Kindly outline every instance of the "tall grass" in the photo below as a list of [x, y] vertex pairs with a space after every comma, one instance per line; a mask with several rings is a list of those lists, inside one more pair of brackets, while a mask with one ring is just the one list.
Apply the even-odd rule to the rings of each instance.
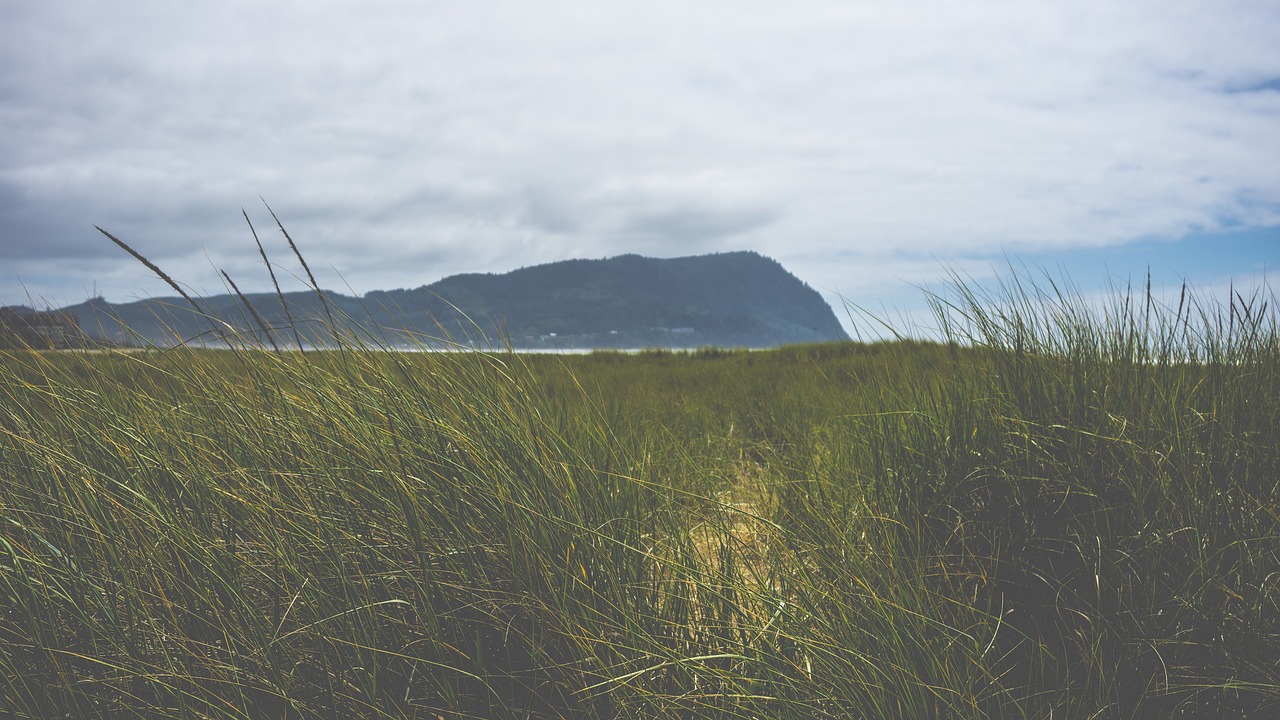
[[95, 353], [7, 351], [0, 360], [0, 712], [17, 717], [655, 717], [1270, 717], [1280, 708], [1279, 358], [1273, 298], [1262, 294], [1217, 305], [1188, 293], [1168, 308], [1138, 290], [1098, 308], [1059, 284], [1015, 279], [992, 295], [960, 282], [934, 302], [948, 342], [802, 346], [773, 351], [522, 356], [507, 352], [401, 353], [342, 331], [342, 317], [320, 319], [343, 352], [265, 351], [292, 331], [255, 320], [222, 351], [171, 349]]
[[[959, 281], [932, 300], [952, 358], [942, 373], [920, 375], [903, 401], [808, 432], [808, 447], [780, 491], [779, 524], [795, 529], [810, 562], [825, 580], [850, 587], [824, 610], [830, 616], [870, 604], [857, 599], [869, 595], [917, 619], [910, 646], [873, 656], [909, 668], [902, 697], [914, 697], [915, 705], [881, 705], [886, 716], [1177, 717], [1269, 717], [1280, 711], [1280, 435], [1280, 356], [1274, 300], [1269, 294], [1237, 295], [1219, 306], [1184, 289], [1178, 305], [1166, 308], [1147, 292], [1114, 291], [1102, 305], [1045, 277], [1037, 284], [1016, 276], [992, 292]], [[898, 640], [894, 629], [913, 625], [895, 619], [877, 627], [877, 637]], [[928, 709], [929, 691], [943, 709]]]

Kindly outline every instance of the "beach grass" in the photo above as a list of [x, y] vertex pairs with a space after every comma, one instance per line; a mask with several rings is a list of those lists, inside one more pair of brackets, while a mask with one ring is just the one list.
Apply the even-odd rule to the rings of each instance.
[[993, 291], [959, 280], [934, 297], [939, 340], [828, 344], [754, 352], [727, 350], [529, 357], [508, 350], [406, 353], [342, 331], [342, 317], [319, 318], [342, 343], [336, 350], [289, 350], [290, 328], [226, 335], [227, 350], [0, 351], [0, 713], [15, 717], [680, 717], [1051, 718], [1268, 717], [1280, 714], [1280, 351], [1274, 299], [1267, 291], [1215, 301], [1185, 289], [1178, 303], [1159, 302], [1148, 288], [1118, 289], [1096, 302], [1056, 279], [1015, 274]]

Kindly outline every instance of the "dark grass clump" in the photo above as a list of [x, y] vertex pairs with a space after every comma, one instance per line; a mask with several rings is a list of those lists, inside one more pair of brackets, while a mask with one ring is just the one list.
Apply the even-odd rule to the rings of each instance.
[[956, 634], [955, 649], [974, 637], [983, 645], [978, 661], [986, 670], [966, 715], [1057, 717], [1270, 717], [1280, 713], [1280, 390], [1280, 342], [1272, 296], [1261, 293], [1217, 306], [1184, 290], [1177, 306], [1165, 307], [1147, 293], [1119, 292], [1098, 306], [1047, 281], [1038, 287], [1017, 279], [992, 294], [958, 283], [935, 304], [953, 359], [943, 374], [922, 377], [910, 410], [859, 417], [810, 435], [809, 454], [784, 492], [781, 524], [801, 529], [806, 550], [824, 576], [865, 584], [866, 573], [849, 570], [848, 555], [856, 549], [925, 580], [933, 610], [921, 611]]

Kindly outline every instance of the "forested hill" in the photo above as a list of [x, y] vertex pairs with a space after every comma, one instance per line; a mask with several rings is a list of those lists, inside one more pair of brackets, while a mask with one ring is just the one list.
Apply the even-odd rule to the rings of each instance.
[[[397, 344], [411, 336], [424, 343], [444, 336], [481, 345], [499, 345], [505, 337], [516, 348], [689, 347], [763, 347], [846, 338], [833, 311], [820, 294], [786, 271], [779, 263], [754, 252], [735, 252], [662, 260], [630, 254], [602, 260], [571, 260], [524, 268], [502, 274], [467, 274], [452, 276], [415, 289], [370, 292], [362, 298], [326, 293], [332, 312], [345, 322]], [[151, 342], [173, 343], [175, 335], [190, 339], [210, 330], [211, 322], [195, 315], [181, 298], [160, 298], [118, 305], [96, 300], [69, 308], [89, 333], [111, 339], [125, 338], [124, 325]], [[290, 314], [313, 341], [322, 337], [324, 311], [315, 292], [285, 293], [288, 314], [275, 294], [251, 294], [245, 298], [268, 326], [284, 327]], [[240, 298], [226, 295], [196, 299], [205, 312], [243, 332], [253, 333], [259, 325]], [[292, 332], [274, 332], [280, 343], [293, 342]]]

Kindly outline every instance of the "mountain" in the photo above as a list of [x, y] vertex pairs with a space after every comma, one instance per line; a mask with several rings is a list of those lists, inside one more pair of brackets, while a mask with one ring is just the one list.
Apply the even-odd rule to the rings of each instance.
[[[515, 348], [761, 347], [847, 338], [833, 312], [817, 292], [786, 271], [778, 262], [751, 251], [666, 259], [626, 255], [600, 260], [569, 260], [519, 269], [503, 274], [461, 274], [419, 288], [371, 292], [360, 298], [325, 292], [325, 299], [338, 324], [393, 344], [420, 342], [436, 345], [442, 337], [484, 346], [501, 345], [503, 337]], [[223, 322], [242, 333], [256, 333], [259, 324], [238, 296], [222, 295], [195, 299], [207, 317], [200, 317], [183, 298], [159, 298], [117, 305], [98, 299], [63, 309], [75, 313], [84, 329], [96, 337], [120, 341], [133, 333], [149, 342], [171, 344], [180, 339], [216, 340]], [[328, 325], [324, 306], [315, 292], [284, 293], [284, 305], [275, 294], [250, 294], [244, 298], [282, 344], [294, 343], [289, 318], [307, 342], [323, 345]]]

